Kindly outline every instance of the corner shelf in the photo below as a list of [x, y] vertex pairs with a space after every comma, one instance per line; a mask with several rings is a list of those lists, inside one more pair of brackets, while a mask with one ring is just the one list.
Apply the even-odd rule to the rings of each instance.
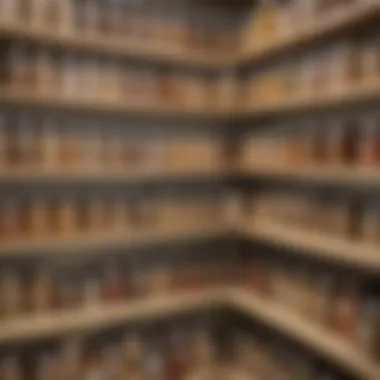
[[148, 319], [156, 319], [169, 317], [187, 313], [193, 313], [214, 308], [219, 305], [219, 290], [211, 290], [213, 291], [193, 292], [185, 292], [167, 295], [157, 296], [140, 300], [132, 300], [118, 304], [101, 304], [87, 307], [83, 309], [59, 312], [43, 315], [33, 315], [5, 320], [1, 320], [0, 335], [0, 344], [5, 344], [38, 339], [42, 339], [72, 333], [78, 331], [82, 332], [105, 328], [115, 325], [120, 324]]
[[342, 12], [334, 18], [328, 18], [314, 27], [287, 35], [283, 36], [277, 41], [270, 45], [255, 50], [251, 49], [239, 54], [236, 60], [237, 65], [242, 65], [259, 63], [267, 60], [279, 58], [284, 55], [298, 51], [306, 47], [327, 39], [336, 34], [341, 34], [353, 30], [380, 19], [380, 5], [373, 2], [366, 5], [356, 7], [346, 12]]
[[326, 259], [330, 261], [358, 267], [373, 272], [380, 273], [380, 262], [379, 247], [373, 244], [352, 241], [328, 235], [322, 235], [317, 232], [309, 231], [285, 226], [278, 223], [267, 220], [255, 220], [250, 223], [247, 221], [242, 223], [240, 231], [247, 238], [272, 244], [282, 247], [293, 249], [297, 249], [297, 253], [306, 256]]
[[242, 289], [233, 289], [229, 294], [231, 306], [245, 315], [254, 319], [257, 319], [270, 326], [288, 335], [311, 348], [333, 362], [348, 370], [353, 374], [364, 380], [378, 380], [380, 377], [380, 367], [363, 355], [361, 351], [338, 336], [324, 328], [312, 324], [301, 317], [272, 301], [262, 299]]

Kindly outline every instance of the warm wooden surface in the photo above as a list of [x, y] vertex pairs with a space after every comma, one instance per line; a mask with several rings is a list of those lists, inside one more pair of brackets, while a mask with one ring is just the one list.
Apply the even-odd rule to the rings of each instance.
[[305, 180], [320, 183], [326, 183], [362, 185], [376, 185], [380, 184], [380, 166], [378, 169], [364, 166], [359, 164], [350, 166], [340, 166], [328, 164], [314, 165], [309, 165], [302, 162], [292, 165], [273, 165], [269, 166], [260, 164], [258, 159], [257, 165], [243, 165], [237, 170], [241, 175], [253, 177], [259, 176], [277, 179]]
[[282, 55], [289, 54], [295, 50], [310, 45], [323, 39], [327, 39], [335, 35], [366, 24], [370, 21], [380, 19], [380, 4], [374, 0], [372, 4], [368, 3], [358, 7], [350, 9], [346, 12], [342, 11], [334, 18], [327, 18], [314, 27], [289, 35], [285, 35], [273, 44], [262, 48], [246, 50], [237, 57], [237, 64], [243, 64], [259, 62], [268, 59], [274, 59]]
[[359, 241], [352, 241], [330, 235], [284, 225], [268, 220], [261, 220], [258, 218], [251, 222], [247, 221], [241, 223], [240, 232], [245, 236], [253, 239], [257, 241], [264, 241], [279, 246], [297, 250], [298, 254], [323, 258], [334, 262], [353, 265], [372, 271], [380, 272], [380, 247]]
[[10, 23], [2, 22], [0, 25], [0, 36], [25, 41], [42, 44], [49, 46], [58, 46], [67, 49], [92, 52], [111, 56], [136, 58], [154, 62], [163, 62], [180, 64], [210, 69], [222, 69], [229, 66], [231, 62], [230, 58], [226, 55], [222, 55], [214, 52], [199, 52], [180, 47], [170, 46], [164, 41], [155, 41], [147, 42], [129, 39], [123, 36], [119, 38], [111, 38], [107, 36], [97, 35], [87, 35], [84, 33], [78, 33], [74, 31], [53, 31], [46, 27], [35, 25], [27, 25], [19, 23]]
[[206, 163], [201, 167], [193, 167], [185, 166], [182, 168], [178, 165], [172, 168], [164, 166], [161, 168], [143, 169], [139, 168], [135, 171], [115, 170], [111, 168], [92, 169], [88, 167], [68, 169], [50, 168], [37, 168], [33, 167], [27, 168], [0, 168], [0, 182], [32, 182], [47, 181], [70, 182], [90, 182], [94, 181], [111, 182], [135, 182], [158, 181], [171, 181], [192, 179], [225, 178], [229, 175], [234, 174], [232, 170], [221, 165], [208, 165]]
[[282, 114], [307, 111], [309, 112], [327, 109], [331, 109], [364, 103], [371, 101], [380, 101], [380, 80], [373, 80], [368, 83], [358, 86], [348, 87], [318, 96], [301, 95], [296, 98], [290, 98], [280, 102], [271, 104], [258, 104], [247, 109], [242, 110], [235, 112], [242, 118], [249, 118], [269, 116], [277, 114]]
[[241, 312], [245, 315], [257, 319], [270, 326], [288, 335], [304, 344], [323, 355], [330, 361], [340, 365], [354, 375], [364, 380], [378, 380], [380, 377], [380, 367], [363, 355], [361, 351], [331, 332], [321, 327], [316, 326], [299, 316], [283, 307], [278, 305], [273, 302], [261, 299], [241, 289], [234, 289], [229, 291], [230, 306]]
[[364, 380], [379, 380], [380, 368], [357, 349], [335, 334], [302, 318], [284, 307], [273, 302], [259, 298], [238, 287], [230, 287], [194, 293], [190, 292], [158, 296], [153, 299], [147, 299], [127, 302], [121, 305], [111, 305], [104, 307], [94, 305], [78, 311], [69, 311], [58, 313], [12, 319], [0, 323], [0, 344], [31, 340], [63, 335], [78, 331], [97, 330], [111, 326], [137, 320], [163, 318], [186, 313], [199, 312], [220, 307], [227, 307], [237, 311], [251, 318], [256, 319], [290, 336], [325, 357], [330, 361], [343, 367], [350, 373]]
[[69, 233], [51, 237], [45, 236], [30, 238], [20, 238], [9, 241], [0, 241], [0, 256], [22, 257], [36, 254], [51, 256], [60, 255], [63, 251], [65, 255], [84, 253], [93, 254], [93, 250], [100, 250], [112, 247], [124, 247], [149, 244], [155, 244], [185, 240], [213, 238], [226, 235], [227, 228], [224, 224], [210, 226], [201, 223], [197, 226], [181, 225], [181, 223], [166, 225], [160, 224], [151, 228], [124, 229], [110, 233], [105, 233], [100, 230], [89, 233], [84, 233], [77, 235]]
[[158, 296], [150, 299], [136, 300], [132, 300], [119, 305], [93, 305], [81, 310], [77, 310], [60, 312], [38, 316], [31, 315], [27, 317], [13, 318], [9, 320], [1, 320], [0, 327], [0, 344], [37, 339], [39, 339], [66, 334], [77, 331], [87, 331], [103, 329], [114, 325], [126, 323], [133, 321], [140, 321], [144, 319], [154, 319], [173, 316], [186, 313], [194, 313], [216, 307], [220, 304], [220, 290], [212, 290], [214, 291], [192, 292], [182, 293]]
[[180, 118], [222, 120], [231, 116], [230, 110], [216, 109], [212, 107], [199, 108], [171, 105], [160, 103], [128, 102], [124, 102], [112, 99], [103, 99], [78, 96], [79, 97], [67, 96], [63, 96], [59, 94], [46, 94], [27, 91], [20, 91], [13, 88], [0, 88], [0, 103], [11, 106], [26, 106], [50, 108], [61, 110], [84, 111], [89, 111], [97, 113], [128, 115], [139, 115], [147, 118], [151, 117], [170, 118]]

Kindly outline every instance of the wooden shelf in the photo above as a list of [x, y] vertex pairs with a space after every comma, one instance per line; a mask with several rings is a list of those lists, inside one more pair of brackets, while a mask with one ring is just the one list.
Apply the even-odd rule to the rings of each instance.
[[264, 105], [259, 105], [250, 109], [238, 112], [239, 117], [244, 118], [262, 117], [299, 112], [312, 112], [350, 106], [355, 105], [365, 104], [369, 102], [377, 102], [380, 98], [380, 80], [376, 81], [373, 80], [371, 83], [361, 85], [361, 86], [348, 87], [344, 89], [319, 96], [301, 96], [297, 98], [290, 98], [287, 100], [272, 104]]
[[316, 326], [310, 323], [302, 317], [271, 301], [261, 299], [242, 289], [229, 290], [230, 306], [239, 311], [245, 315], [261, 321], [266, 324], [288, 335], [309, 347], [318, 352], [332, 362], [336, 363], [356, 376], [363, 380], [378, 380], [380, 377], [380, 367], [363, 355], [363, 353], [338, 336], [322, 327]]
[[109, 170], [108, 168], [97, 170], [89, 168], [79, 168], [76, 170], [61, 170], [30, 168], [20, 168], [0, 169], [0, 183], [9, 182], [16, 182], [20, 183], [29, 182], [49, 181], [60, 182], [93, 182], [97, 181], [108, 182], [139, 182], [158, 181], [162, 180], [171, 181], [204, 178], [225, 178], [233, 173], [233, 171], [218, 165], [203, 166], [205, 167], [191, 168], [178, 168], [163, 167], [160, 169], [128, 171], [122, 170]]
[[333, 18], [327, 18], [315, 27], [292, 34], [281, 36], [277, 42], [259, 49], [246, 51], [240, 54], [237, 59], [237, 64], [241, 65], [259, 63], [271, 59], [277, 59], [281, 56], [293, 53], [313, 44], [330, 39], [333, 36], [339, 35], [366, 25], [369, 23], [374, 22], [380, 18], [380, 5], [373, 3], [350, 9], [349, 11], [343, 11]]
[[74, 310], [38, 316], [28, 316], [20, 318], [13, 318], [9, 320], [1, 320], [0, 329], [0, 344], [9, 344], [18, 342], [59, 336], [79, 331], [83, 332], [101, 329], [120, 324], [147, 319], [153, 319], [164, 318], [189, 313], [194, 313], [211, 309], [220, 305], [220, 290], [180, 293], [140, 300], [132, 300], [119, 305], [94, 305], [81, 310]]
[[133, 116], [137, 115], [146, 118], [179, 118], [223, 120], [231, 115], [232, 111], [210, 108], [189, 108], [171, 105], [155, 103], [149, 104], [136, 101], [135, 103], [123, 102], [96, 98], [70, 97], [66, 97], [58, 94], [38, 94], [34, 92], [20, 91], [10, 88], [0, 88], [0, 103], [10, 106], [22, 106], [50, 108], [60, 110], [66, 110], [97, 113], [112, 114], [129, 115]]
[[214, 238], [221, 236], [225, 236], [228, 231], [227, 226], [221, 225], [207, 226], [200, 224], [197, 226], [182, 226], [179, 222], [175, 225], [161, 225], [158, 227], [150, 229], [122, 230], [107, 234], [93, 232], [76, 235], [70, 235], [58, 237], [45, 237], [30, 239], [27, 238], [9, 241], [2, 241], [0, 244], [0, 257], [5, 256], [20, 257], [38, 254], [43, 255], [54, 256], [64, 252], [65, 255], [78, 254], [78, 251], [88, 254], [94, 254], [94, 250], [104, 249], [114, 247], [122, 247], [158, 244], [168, 242], [173, 242], [185, 240]]
[[256, 240], [270, 243], [279, 246], [297, 250], [297, 253], [308, 256], [313, 256], [317, 258], [327, 259], [333, 262], [354, 266], [378, 273], [380, 273], [380, 263], [379, 246], [366, 243], [350, 241], [316, 232], [299, 229], [295, 227], [289, 227], [267, 220], [255, 220], [250, 223], [248, 221], [241, 224], [240, 231], [246, 236]]
[[167, 45], [166, 41], [153, 41], [147, 42], [129, 39], [123, 36], [119, 38], [99, 35], [89, 35], [72, 31], [63, 32], [55, 31], [50, 28], [37, 25], [27, 25], [19, 23], [12, 23], [2, 22], [0, 25], [0, 37], [14, 39], [21, 41], [27, 41], [44, 45], [105, 55], [119, 57], [126, 57], [136, 59], [142, 59], [147, 61], [177, 64], [215, 70], [220, 70], [232, 65], [232, 60], [226, 55], [222, 55], [215, 52], [203, 52], [194, 51], [181, 47], [176, 48]]
[[292, 166], [288, 165], [277, 165], [265, 166], [259, 165], [253, 166], [242, 166], [238, 171], [241, 175], [248, 176], [257, 176], [278, 179], [283, 179], [300, 180], [321, 183], [329, 183], [347, 185], [380, 185], [380, 167], [377, 169], [358, 165], [349, 167], [344, 165], [340, 166], [336, 166], [327, 164], [305, 166], [304, 163], [299, 163]]

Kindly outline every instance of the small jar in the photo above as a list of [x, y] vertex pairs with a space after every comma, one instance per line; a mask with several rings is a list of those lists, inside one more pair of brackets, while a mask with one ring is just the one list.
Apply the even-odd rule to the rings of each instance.
[[90, 227], [93, 231], [102, 230], [104, 217], [102, 216], [104, 215], [103, 202], [102, 198], [98, 195], [94, 196], [94, 194], [89, 201], [89, 213]]
[[57, 63], [53, 59], [51, 54], [44, 50], [39, 50], [36, 54], [36, 77], [37, 93], [44, 95], [48, 95], [55, 96], [57, 87], [58, 79]]
[[364, 115], [362, 121], [361, 136], [359, 136], [358, 159], [358, 164], [367, 167], [376, 168], [380, 163], [380, 115], [371, 114], [369, 115]]
[[96, 307], [100, 304], [101, 300], [101, 288], [99, 279], [94, 277], [95, 278], [89, 278], [85, 280], [84, 289], [84, 306], [87, 307], [91, 308], [92, 307]]
[[380, 32], [374, 36], [369, 38], [365, 45], [363, 55], [365, 75], [365, 84], [371, 85], [376, 84], [380, 81]]
[[343, 162], [345, 133], [347, 132], [342, 120], [338, 119], [333, 119], [329, 124], [329, 130], [327, 139], [326, 143], [327, 159], [330, 165], [342, 165]]
[[0, 113], [0, 171], [9, 168], [7, 167], [8, 161], [7, 157], [8, 149], [8, 134], [6, 129], [7, 123], [6, 116], [2, 113]]
[[111, 302], [120, 301], [124, 296], [124, 289], [122, 277], [119, 271], [115, 265], [108, 266], [107, 266], [105, 271], [103, 283], [103, 299], [107, 302]]
[[18, 44], [14, 44], [11, 48], [9, 53], [10, 57], [9, 82], [11, 89], [18, 91], [33, 90], [34, 80], [34, 74], [32, 66], [30, 61], [30, 57], [25, 46]]
[[57, 26], [58, 32], [64, 35], [71, 35], [74, 31], [75, 17], [75, 13], [76, 9], [73, 0], [59, 0], [57, 4], [58, 10], [58, 24]]
[[65, 196], [60, 199], [59, 204], [59, 219], [60, 233], [66, 235], [72, 235], [75, 231], [75, 223], [76, 225], [75, 216], [75, 202], [72, 196]]
[[16, 134], [16, 145], [17, 143], [15, 161], [20, 165], [27, 167], [34, 166], [37, 160], [36, 147], [36, 137], [28, 115], [23, 115], [18, 122]]
[[52, 308], [53, 304], [53, 284], [51, 274], [49, 270], [45, 268], [38, 271], [35, 275], [32, 282], [31, 287], [30, 302], [31, 310], [36, 313], [43, 313], [47, 312]]
[[380, 360], [380, 327], [379, 323], [380, 317], [380, 304], [378, 299], [369, 297], [363, 301], [361, 306], [357, 340], [360, 348], [366, 355], [377, 362]]
[[141, 338], [134, 336], [129, 336], [124, 339], [122, 346], [122, 358], [124, 366], [126, 373], [133, 374], [142, 374], [144, 353], [145, 355], [143, 344]]
[[0, 282], [0, 298], [2, 301], [0, 305], [0, 318], [13, 318], [18, 316], [24, 312], [25, 308], [25, 304], [24, 291], [23, 287], [22, 280], [19, 274], [13, 271], [9, 271], [1, 273]]
[[69, 53], [66, 53], [63, 57], [59, 65], [59, 88], [58, 90], [61, 96], [69, 98], [76, 98], [82, 91], [87, 90], [87, 88], [83, 88], [79, 85], [80, 75], [81, 75], [80, 70], [81, 67], [76, 57]]
[[334, 301], [333, 308], [333, 326], [335, 330], [345, 338], [351, 341], [354, 341], [357, 332], [356, 330], [358, 325], [359, 317], [359, 297], [358, 290], [354, 284], [350, 283], [351, 284], [346, 284], [341, 287]]
[[1, 238], [5, 240], [18, 238], [21, 231], [22, 222], [21, 217], [22, 214], [21, 209], [20, 200], [11, 196], [2, 199], [0, 205], [0, 211], [1, 215], [0, 222], [0, 234]]
[[37, 360], [34, 380], [47, 380], [56, 379], [59, 375], [58, 371], [59, 371], [58, 361], [56, 357], [56, 356], [48, 354], [42, 354]]
[[40, 194], [32, 198], [31, 207], [31, 232], [33, 237], [39, 237], [43, 236], [48, 233], [49, 226], [48, 215], [48, 206], [44, 196], [40, 195]]
[[67, 379], [75, 379], [82, 378], [82, 351], [81, 342], [74, 338], [69, 338], [63, 342], [59, 358], [60, 373], [62, 374], [62, 380]]
[[380, 209], [378, 204], [369, 204], [363, 213], [362, 226], [362, 235], [361, 237], [364, 242], [371, 244], [380, 244]]
[[0, 379], [3, 380], [21, 380], [23, 379], [23, 375], [21, 365], [18, 359], [14, 357], [4, 357], [0, 362]]

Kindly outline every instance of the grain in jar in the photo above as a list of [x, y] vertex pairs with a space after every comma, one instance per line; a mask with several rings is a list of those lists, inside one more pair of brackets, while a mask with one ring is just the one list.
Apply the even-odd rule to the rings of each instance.
[[363, 212], [361, 234], [361, 239], [365, 242], [371, 244], [380, 244], [380, 205], [376, 202], [367, 203]]
[[22, 211], [20, 199], [14, 196], [3, 196], [0, 202], [0, 212], [1, 216], [0, 221], [0, 234], [1, 240], [10, 240], [14, 239], [18, 237], [21, 231], [22, 221]]
[[56, 123], [56, 119], [53, 117], [46, 117], [42, 122], [40, 137], [41, 161], [41, 169], [50, 170], [55, 170], [59, 168], [59, 143], [60, 145], [58, 127]]
[[104, 214], [104, 208], [103, 197], [99, 194], [93, 194], [90, 196], [89, 203], [89, 213], [90, 229], [93, 231], [103, 230]]
[[58, 74], [57, 63], [51, 53], [42, 49], [35, 52], [36, 78], [37, 92], [42, 95], [55, 95], [58, 85]]
[[59, 365], [61, 377], [62, 380], [67, 379], [77, 379], [82, 377], [82, 363], [83, 353], [81, 341], [74, 337], [70, 337], [65, 339], [61, 347], [59, 358]]
[[358, 164], [367, 167], [376, 168], [380, 163], [380, 114], [366, 114], [361, 117], [360, 122], [360, 132], [358, 144]]
[[59, 134], [59, 147], [58, 154], [60, 167], [63, 169], [71, 169], [78, 168], [78, 163], [80, 155], [82, 151], [82, 147], [78, 138], [77, 123], [78, 122], [74, 119], [65, 122], [61, 127]]
[[7, 269], [6, 271], [2, 271], [0, 275], [0, 297], [1, 301], [0, 306], [0, 318], [12, 318], [18, 316], [25, 311], [25, 307], [24, 288], [23, 280], [19, 272], [13, 269]]
[[56, 354], [42, 353], [37, 359], [36, 364], [34, 380], [47, 380], [56, 379], [58, 376], [58, 371], [59, 369], [58, 364], [58, 360]]
[[78, 28], [86, 35], [94, 37], [95, 36], [101, 34], [101, 20], [102, 8], [101, 10], [100, 5], [97, 1], [89, 0], [84, 0], [78, 9], [80, 13], [77, 23]]
[[45, 194], [36, 194], [38, 195], [33, 195], [29, 202], [30, 202], [30, 233], [33, 238], [38, 238], [48, 233], [49, 228], [48, 221], [49, 223], [48, 216], [48, 203], [45, 198]]
[[18, 120], [16, 129], [15, 140], [15, 151], [14, 160], [18, 165], [22, 165], [26, 167], [34, 166], [37, 161], [37, 148], [35, 130], [31, 122], [30, 115], [22, 114]]
[[53, 297], [54, 293], [52, 274], [50, 268], [42, 267], [33, 275], [30, 288], [30, 308], [32, 312], [39, 313], [46, 313], [53, 307], [54, 301]]
[[311, 319], [322, 326], [326, 326], [330, 324], [331, 320], [331, 310], [333, 306], [334, 300], [334, 296], [335, 282], [334, 277], [330, 274], [325, 272], [317, 275], [315, 282], [315, 287], [314, 296], [312, 299], [312, 312], [310, 315]]
[[380, 33], [375, 33], [375, 35], [369, 37], [365, 43], [363, 54], [364, 65], [365, 77], [365, 84], [372, 85], [380, 80]]
[[332, 325], [335, 331], [347, 339], [353, 341], [356, 337], [359, 318], [359, 292], [358, 285], [355, 281], [347, 282], [341, 283], [338, 289], [332, 311]]
[[142, 375], [143, 365], [143, 361], [145, 353], [145, 348], [142, 341], [141, 337], [137, 336], [126, 336], [123, 340], [121, 349], [121, 353], [123, 362], [124, 373], [132, 375]]
[[103, 142], [102, 140], [103, 134], [101, 133], [101, 129], [98, 123], [94, 121], [90, 121], [88, 122], [84, 122], [82, 133], [83, 140], [81, 146], [82, 146], [83, 160], [82, 164], [85, 169], [89, 171], [95, 170], [99, 170], [103, 167], [102, 156], [102, 146]]
[[104, 84], [110, 79], [109, 74], [109, 67], [105, 61], [100, 61], [93, 57], [77, 57], [78, 60], [75, 69], [76, 70], [75, 77], [77, 88], [77, 93], [76, 95], [83, 99], [94, 101], [100, 100], [105, 101], [109, 101], [109, 93], [108, 86]]
[[123, 298], [125, 294], [125, 290], [122, 277], [121, 272], [117, 264], [113, 263], [111, 264], [107, 264], [104, 273], [104, 277], [102, 286], [103, 288], [103, 299], [107, 302], [112, 302], [119, 301]]
[[93, 276], [89, 277], [84, 280], [83, 297], [83, 306], [86, 307], [90, 308], [99, 306], [101, 302], [101, 286], [99, 278], [96, 276]]
[[[329, 129], [327, 138], [326, 143], [326, 147], [327, 159], [330, 165], [342, 165], [343, 162], [344, 152], [346, 150], [345, 146], [345, 134], [347, 133], [347, 129], [344, 123], [344, 121], [338, 118], [332, 118], [328, 123]], [[346, 143], [351, 144], [352, 140], [348, 141], [348, 137]]]
[[6, 357], [1, 359], [0, 364], [0, 379], [3, 380], [22, 380], [23, 378], [23, 373], [21, 364], [19, 360], [15, 357]]
[[357, 342], [360, 349], [368, 356], [376, 361], [380, 361], [380, 327], [379, 323], [380, 319], [380, 305], [379, 300], [375, 297], [371, 296], [367, 296], [362, 300], [360, 310], [360, 314], [358, 323], [358, 327]]
[[103, 368], [104, 378], [108, 380], [118, 380], [122, 378], [123, 374], [122, 361], [119, 353], [119, 349], [118, 345], [113, 344], [109, 344], [102, 349], [102, 364]]
[[328, 220], [327, 217], [325, 221], [330, 226], [325, 231], [345, 239], [349, 238], [350, 228], [350, 207], [349, 203], [345, 200], [335, 200], [329, 204], [329, 209]]
[[35, 71], [31, 62], [31, 58], [28, 50], [24, 45], [15, 43], [12, 46], [9, 51], [9, 86], [16, 91], [21, 91], [32, 90], [34, 86], [35, 82]]
[[71, 0], [63, 0], [57, 2], [58, 15], [57, 31], [64, 34], [71, 34], [74, 32], [75, 16], [76, 8], [74, 2]]
[[[58, 68], [59, 72], [59, 82], [58, 91], [61, 96], [70, 98], [78, 96], [84, 89], [79, 85], [80, 71], [81, 66], [78, 58], [70, 53], [66, 53], [60, 60]], [[85, 74], [88, 75], [88, 73]]]
[[59, 204], [59, 213], [58, 218], [59, 228], [59, 232], [64, 235], [72, 235], [75, 231], [76, 222], [75, 201], [75, 197], [71, 194], [65, 194], [60, 197]]
[[180, 328], [176, 328], [171, 334], [170, 338], [168, 351], [166, 355], [166, 363], [165, 361], [166, 373], [169, 380], [183, 379], [187, 375], [189, 371], [190, 361], [190, 356], [189, 343], [184, 331]]

